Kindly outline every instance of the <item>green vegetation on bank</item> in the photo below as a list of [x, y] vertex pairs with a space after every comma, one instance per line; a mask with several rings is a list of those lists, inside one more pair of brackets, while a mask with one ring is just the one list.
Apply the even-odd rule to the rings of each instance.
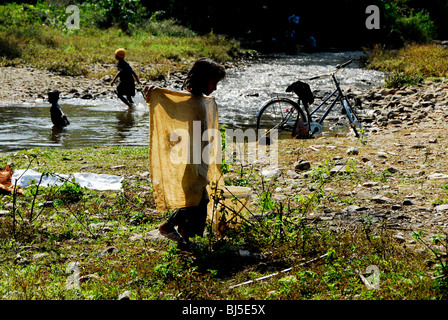
[[411, 43], [399, 49], [385, 49], [384, 46], [376, 45], [373, 49], [368, 51], [369, 55], [366, 67], [386, 72], [390, 75], [386, 79], [386, 86], [391, 87], [398, 87], [410, 84], [416, 84], [426, 79], [437, 80], [443, 81], [448, 76], [448, 48], [439, 44], [433, 43], [425, 43], [421, 44], [415, 43]]
[[[26, 65], [44, 69], [63, 75], [98, 77], [104, 76], [102, 64], [115, 64], [114, 53], [117, 48], [123, 47], [129, 51], [126, 58], [140, 68], [139, 73], [142, 77], [153, 78], [174, 70], [187, 70], [199, 56], [208, 56], [220, 62], [230, 61], [238, 56], [240, 49], [237, 41], [210, 33], [206, 35], [198, 35], [193, 31], [179, 25], [172, 19], [160, 19], [160, 13], [156, 12], [147, 17], [136, 8], [121, 8], [118, 13], [107, 6], [107, 1], [99, 2], [86, 2], [80, 5], [80, 29], [67, 29], [66, 22], [69, 15], [61, 4], [43, 2], [36, 5], [22, 4], [8, 4], [0, 6], [0, 65]], [[134, 5], [139, 1], [129, 1]]]

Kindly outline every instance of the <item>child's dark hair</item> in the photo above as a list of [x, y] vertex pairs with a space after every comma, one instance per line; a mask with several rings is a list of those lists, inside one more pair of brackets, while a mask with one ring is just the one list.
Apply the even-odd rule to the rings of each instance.
[[191, 69], [188, 74], [183, 84], [182, 89], [189, 90], [192, 94], [200, 95], [206, 92], [209, 79], [214, 79], [221, 80], [225, 77], [226, 73], [224, 67], [216, 62], [209, 58], [201, 58], [196, 61]]
[[60, 92], [57, 90], [52, 90], [47, 93], [50, 100], [51, 99], [53, 101], [57, 101], [59, 98]]

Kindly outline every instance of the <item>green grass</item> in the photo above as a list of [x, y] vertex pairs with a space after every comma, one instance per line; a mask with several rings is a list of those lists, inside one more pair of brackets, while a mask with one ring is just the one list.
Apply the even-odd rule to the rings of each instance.
[[77, 32], [73, 33], [61, 31], [51, 26], [43, 26], [38, 28], [30, 27], [23, 27], [13, 30], [0, 28], [0, 52], [3, 56], [0, 60], [0, 65], [26, 65], [48, 70], [59, 74], [76, 76], [81, 75], [102, 78], [108, 71], [100, 72], [91, 67], [117, 63], [113, 54], [116, 49], [122, 47], [127, 50], [126, 59], [131, 62], [141, 76], [150, 79], [175, 70], [187, 70], [196, 59], [202, 56], [210, 57], [221, 63], [229, 61], [235, 58], [235, 54], [238, 50], [238, 45], [236, 41], [213, 35], [184, 37], [156, 36], [143, 32], [131, 36], [121, 33], [120, 29], [112, 28], [106, 30], [94, 29], [81, 29]]
[[[319, 213], [321, 205], [328, 195], [322, 190], [324, 186], [353, 183], [345, 176], [323, 177], [332, 163], [327, 161], [309, 177], [306, 186], [297, 188], [294, 202], [276, 200], [272, 193], [280, 184], [279, 180], [263, 181], [256, 171], [249, 167], [230, 166], [227, 178], [230, 185], [245, 179], [255, 191], [253, 213], [261, 214], [262, 219], [251, 219], [249, 223], [222, 236], [209, 232], [205, 237], [196, 239], [202, 246], [188, 254], [182, 254], [168, 241], [150, 239], [145, 236], [163, 221], [168, 213], [155, 211], [151, 182], [146, 173], [148, 169], [148, 147], [94, 147], [78, 149], [34, 149], [0, 156], [0, 164], [11, 163], [13, 169], [29, 167], [38, 171], [65, 173], [79, 172], [84, 165], [95, 165], [91, 172], [124, 175], [123, 192], [86, 190], [71, 182], [59, 188], [27, 188], [25, 194], [15, 198], [11, 195], [0, 196], [0, 210], [12, 210], [10, 204], [15, 202], [14, 215], [1, 216], [0, 239], [0, 297], [7, 299], [117, 299], [119, 294], [127, 290], [131, 291], [131, 299], [378, 299], [446, 299], [446, 283], [433, 279], [437, 269], [427, 265], [428, 255], [408, 249], [396, 242], [390, 230], [367, 219], [361, 225], [343, 228], [336, 232], [327, 226], [326, 222], [310, 215]], [[358, 273], [365, 273], [369, 265], [377, 266], [380, 271], [380, 290], [367, 289]], [[79, 287], [67, 290], [66, 283], [76, 275], [68, 269], [71, 262], [79, 262]], [[293, 267], [291, 271], [248, 285], [231, 288], [231, 286], [288, 268]], [[364, 177], [355, 166], [350, 174], [356, 176], [354, 183], [362, 183], [372, 176]], [[94, 227], [99, 223], [107, 223], [107, 231], [101, 232]], [[246, 257], [239, 255], [240, 250], [247, 250], [255, 255]], [[281, 162], [287, 162], [290, 156], [281, 153]], [[38, 253], [46, 253], [44, 257], [32, 259]], [[309, 191], [308, 185], [316, 185], [315, 191]], [[117, 249], [105, 252], [110, 246]], [[313, 262], [305, 263], [326, 254]], [[52, 205], [40, 206], [51, 201]], [[348, 196], [343, 202], [350, 202]]]
[[415, 84], [419, 83], [425, 79], [437, 79], [442, 80], [448, 76], [448, 49], [440, 45], [432, 43], [420, 44], [413, 43], [396, 50], [386, 49], [380, 45], [374, 46], [372, 50], [369, 50], [369, 55], [367, 63], [368, 68], [379, 70], [389, 73], [387, 78], [386, 85], [390, 87], [398, 87], [410, 84]]

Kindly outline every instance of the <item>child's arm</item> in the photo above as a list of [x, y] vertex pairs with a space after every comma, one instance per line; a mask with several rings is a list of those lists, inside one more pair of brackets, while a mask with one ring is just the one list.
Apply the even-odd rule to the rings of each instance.
[[138, 77], [136, 73], [132, 70], [132, 73], [138, 84], [141, 84]]
[[116, 79], [119, 75], [121, 71], [122, 70], [118, 71], [118, 72], [115, 76], [111, 82], [111, 87], [113, 85]]

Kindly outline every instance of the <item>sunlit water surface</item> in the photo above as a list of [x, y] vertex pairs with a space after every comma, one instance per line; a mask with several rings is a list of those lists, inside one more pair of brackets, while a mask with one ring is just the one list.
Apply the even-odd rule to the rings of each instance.
[[[50, 104], [46, 101], [40, 100], [17, 104], [0, 104], [0, 152], [6, 152], [34, 148], [71, 148], [101, 145], [147, 146], [149, 141], [149, 111], [141, 94], [137, 92], [135, 99], [137, 104], [135, 109], [129, 110], [119, 99], [97, 99], [93, 100], [73, 99], [60, 99], [60, 105], [72, 124], [62, 129], [54, 129], [50, 119]], [[218, 84], [218, 88], [214, 93], [219, 109], [219, 119], [221, 124], [225, 124], [230, 128], [249, 128], [255, 126], [257, 111], [264, 101], [275, 95], [286, 95], [285, 90], [287, 85], [299, 79], [305, 79], [318, 75], [334, 72], [334, 66], [350, 59], [355, 59], [351, 65], [337, 73], [343, 89], [350, 88], [354, 90], [380, 86], [384, 77], [383, 73], [360, 68], [356, 60], [363, 54], [359, 52], [343, 52], [341, 53], [323, 53], [303, 54], [291, 56], [285, 55], [270, 56], [228, 70], [227, 77]], [[313, 90], [329, 91], [334, 87], [329, 77], [306, 82], [308, 82]], [[176, 90], [180, 89], [167, 87]]]

